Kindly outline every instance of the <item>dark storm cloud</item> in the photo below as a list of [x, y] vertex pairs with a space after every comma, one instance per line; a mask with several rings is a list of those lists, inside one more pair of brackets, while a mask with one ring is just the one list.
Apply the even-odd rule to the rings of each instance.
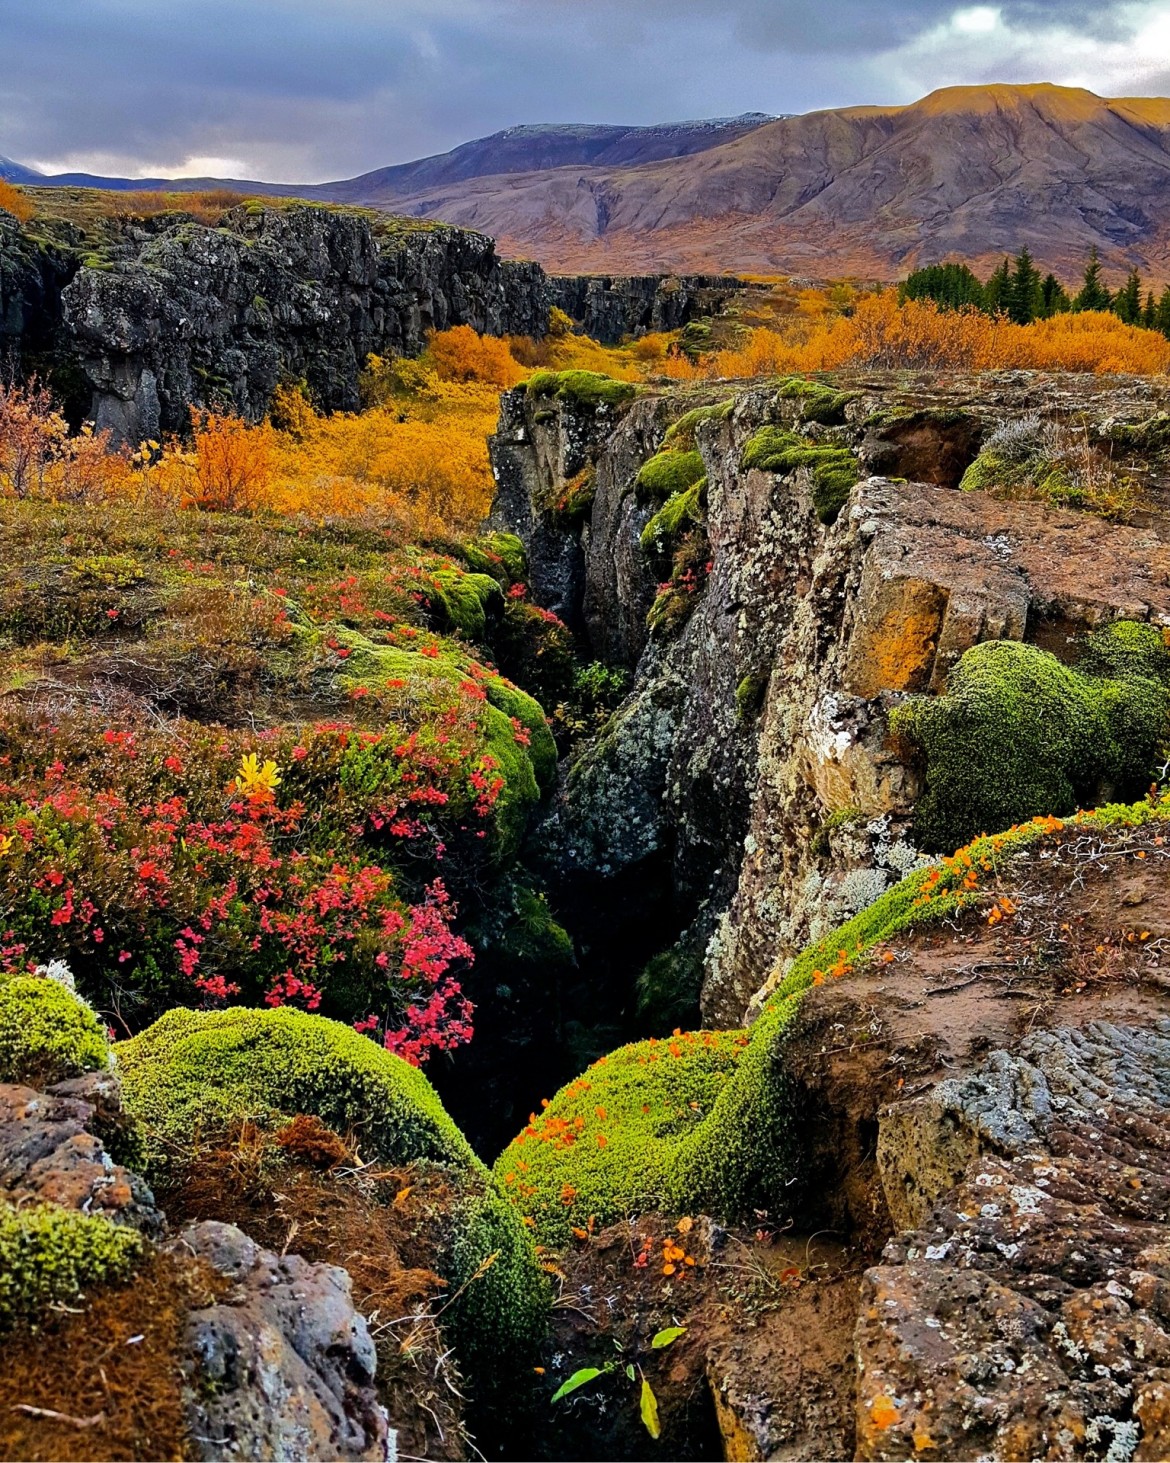
[[[308, 180], [340, 176], [433, 151], [516, 122], [581, 120], [637, 123], [753, 110], [790, 111], [855, 102], [908, 100], [937, 82], [933, 66], [914, 63], [915, 47], [967, 5], [951, 0], [820, 0], [495, 0], [51, 0], [0, 0], [0, 152], [25, 160], [76, 160], [106, 169], [177, 168], [192, 158], [236, 159], [251, 176]], [[988, 6], [1024, 46], [997, 53], [982, 34], [964, 35], [956, 79], [984, 80], [1002, 56], [1029, 55], [1028, 37], [1058, 28], [1109, 45], [1130, 37], [1151, 4], [1089, 4], [1082, 0], [1001, 0]]]

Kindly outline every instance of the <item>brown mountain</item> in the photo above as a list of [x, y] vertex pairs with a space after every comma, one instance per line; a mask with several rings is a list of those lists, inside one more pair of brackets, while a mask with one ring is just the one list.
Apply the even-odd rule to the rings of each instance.
[[1138, 265], [1158, 278], [1170, 278], [1170, 99], [1104, 99], [1086, 90], [1041, 85], [945, 88], [908, 107], [850, 107], [779, 119], [702, 152], [632, 165], [561, 166], [520, 173], [428, 181], [424, 187], [350, 193], [346, 201], [374, 203], [477, 228], [497, 237], [504, 252], [535, 258], [554, 270], [631, 272], [675, 269], [893, 276], [918, 263], [955, 256], [986, 265], [1026, 244], [1041, 263], [1073, 278], [1093, 243], [1113, 266]]

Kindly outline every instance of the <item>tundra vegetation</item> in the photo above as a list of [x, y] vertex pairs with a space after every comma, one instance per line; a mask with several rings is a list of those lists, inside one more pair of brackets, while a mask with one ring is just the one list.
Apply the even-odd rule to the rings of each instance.
[[[243, 422], [222, 403], [193, 411], [184, 437], [119, 448], [88, 424], [72, 430], [45, 382], [0, 384], [0, 1079], [43, 1087], [118, 1068], [138, 1166], [163, 1190], [179, 1188], [205, 1146], [314, 1118], [351, 1159], [350, 1170], [440, 1170], [459, 1191], [433, 1258], [444, 1318], [465, 1371], [487, 1392], [532, 1367], [562, 1249], [635, 1211], [734, 1218], [783, 1210], [800, 1178], [797, 1112], [783, 1066], [785, 1043], [807, 993], [884, 958], [894, 935], [987, 904], [989, 873], [1057, 833], [1164, 825], [1170, 805], [1154, 786], [1170, 717], [1170, 651], [1153, 626], [1123, 620], [1089, 636], [1075, 665], [1013, 640], [974, 645], [961, 656], [939, 694], [903, 697], [890, 723], [922, 771], [916, 843], [935, 857], [774, 974], [750, 1029], [675, 1031], [606, 1053], [539, 1108], [491, 1167], [470, 1147], [428, 1078], [475, 1039], [478, 1003], [546, 1001], [575, 949], [525, 852], [525, 839], [557, 780], [558, 757], [604, 727], [629, 687], [623, 669], [586, 660], [566, 623], [533, 602], [521, 540], [482, 528], [494, 490], [488, 447], [501, 390], [523, 386], [533, 410], [615, 420], [641, 394], [677, 384], [774, 377], [779, 418], [751, 435], [735, 465], [746, 472], [807, 475], [814, 517], [829, 531], [862, 473], [856, 454], [834, 438], [856, 396], [807, 376], [839, 367], [1166, 373], [1166, 322], [1132, 277], [1112, 296], [1094, 259], [1076, 295], [1038, 276], [1024, 255], [985, 284], [951, 264], [916, 272], [901, 290], [775, 288], [774, 315], [603, 347], [555, 316], [544, 340], [486, 338], [463, 326], [432, 334], [419, 359], [368, 359], [361, 412], [323, 414], [299, 380], [280, 384], [264, 422]], [[711, 572], [705, 445], [734, 409], [734, 390], [683, 411], [630, 478], [629, 493], [644, 517], [638, 546], [656, 573], [648, 628], [659, 642], [682, 630]], [[100, 1285], [124, 1283], [141, 1259], [141, 1236], [100, 1217], [0, 1205], [0, 1328], [35, 1326]], [[1125, 483], [1096, 476], [1073, 431], [1029, 422], [988, 435], [961, 488], [1115, 515], [1127, 506]], [[696, 972], [687, 952], [648, 965], [638, 998], [667, 1004]], [[598, 485], [586, 466], [551, 509], [562, 527], [581, 524]], [[768, 690], [764, 674], [743, 678], [733, 698], [737, 726], [752, 725]], [[37, 207], [18, 190], [0, 184], [0, 207], [27, 224]], [[657, 1438], [658, 1407], [643, 1375], [640, 1415]], [[212, 220], [228, 199], [183, 199], [183, 209]], [[686, 1245], [669, 1241], [663, 1273], [694, 1264]], [[122, 199], [109, 208], [168, 209], [174, 200]]]

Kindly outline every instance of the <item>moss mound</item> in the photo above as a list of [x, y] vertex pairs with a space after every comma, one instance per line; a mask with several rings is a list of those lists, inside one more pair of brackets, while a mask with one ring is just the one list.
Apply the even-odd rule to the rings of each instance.
[[458, 554], [472, 570], [493, 576], [504, 587], [525, 579], [527, 572], [526, 556], [522, 541], [516, 535], [503, 532], [491, 532], [459, 545]]
[[422, 1072], [340, 1023], [288, 1008], [265, 1010], [233, 1008], [217, 1011], [171, 1010], [139, 1035], [116, 1046], [126, 1108], [144, 1124], [155, 1163], [173, 1161], [204, 1131], [215, 1132], [245, 1117], [264, 1122], [287, 1120], [301, 1113], [313, 1114], [339, 1133], [357, 1129], [359, 1144], [389, 1161], [406, 1163], [418, 1159], [466, 1165], [473, 1161], [472, 1152]]
[[105, 1030], [93, 1010], [55, 980], [38, 976], [16, 976], [0, 982], [0, 1082], [23, 1082], [42, 1087], [109, 1066], [110, 1049]]
[[760, 428], [746, 444], [742, 460], [742, 468], [789, 474], [803, 467], [809, 470], [814, 508], [819, 521], [828, 524], [834, 522], [850, 491], [860, 476], [860, 469], [852, 452], [846, 448], [812, 442], [784, 428], [771, 426]]
[[[563, 1244], [593, 1216], [600, 1223], [650, 1208], [735, 1219], [760, 1206], [780, 1215], [790, 1211], [802, 1165], [797, 1113], [784, 1065], [785, 1042], [804, 996], [813, 986], [846, 976], [866, 951], [914, 925], [945, 918], [980, 898], [979, 879], [1005, 858], [1066, 827], [1059, 819], [1042, 817], [1004, 833], [981, 837], [934, 866], [915, 871], [862, 912], [798, 956], [750, 1032], [699, 1032], [621, 1048], [566, 1086], [501, 1155], [495, 1170], [514, 1202], [533, 1219], [537, 1235], [546, 1243]], [[1170, 795], [1158, 801], [1105, 806], [1068, 822], [1097, 830], [1170, 820]]]
[[74, 1305], [92, 1285], [126, 1279], [144, 1248], [138, 1232], [116, 1225], [103, 1216], [90, 1216], [49, 1204], [26, 1208], [0, 1207], [0, 1330], [37, 1322], [51, 1307]]
[[616, 407], [633, 398], [638, 389], [633, 383], [616, 380], [601, 373], [584, 370], [568, 370], [564, 371], [538, 370], [529, 379], [526, 390], [532, 398], [553, 397], [580, 407], [594, 409], [601, 405]]
[[668, 450], [657, 454], [644, 463], [637, 475], [636, 484], [640, 496], [651, 501], [664, 502], [684, 493], [705, 478], [706, 470], [701, 454], [697, 451]]
[[503, 594], [498, 580], [487, 573], [462, 571], [455, 568], [441, 568], [432, 575], [428, 589], [433, 609], [439, 614], [445, 627], [455, 630], [466, 639], [482, 641], [486, 637], [489, 613], [499, 614], [503, 608]]
[[[557, 749], [545, 715], [537, 701], [499, 675], [490, 674], [481, 678], [484, 696], [480, 724], [486, 748], [506, 782], [493, 813], [499, 856], [510, 856], [519, 846], [530, 810], [556, 778]], [[472, 685], [471, 657], [465, 647], [450, 644], [435, 647], [435, 655], [377, 644], [358, 632], [336, 626], [332, 638], [347, 654], [337, 675], [338, 686], [351, 693], [358, 688], [374, 693], [392, 682], [412, 689], [421, 709], [437, 713]]]
[[427, 1160], [454, 1169], [465, 1192], [454, 1227], [445, 1275], [453, 1297], [449, 1318], [465, 1365], [490, 1370], [512, 1366], [540, 1335], [548, 1305], [545, 1283], [525, 1228], [451, 1119], [423, 1073], [342, 1024], [286, 1008], [268, 1011], [235, 1008], [216, 1012], [171, 1011], [143, 1033], [117, 1047], [127, 1110], [142, 1123], [154, 1165], [175, 1165], [203, 1132], [214, 1133], [247, 1117], [272, 1128], [302, 1113], [313, 1116], [338, 1133], [354, 1132], [362, 1156], [398, 1165]]
[[574, 1227], [584, 1227], [592, 1218], [598, 1227], [642, 1209], [688, 1210], [692, 1194], [686, 1179], [687, 1160], [716, 1101], [732, 1077], [747, 1045], [746, 1033], [700, 1032], [630, 1044], [601, 1059], [558, 1094], [539, 1117], [535, 1116], [499, 1159], [494, 1171], [510, 1197], [534, 1223], [536, 1237], [545, 1244], [567, 1243]]
[[913, 700], [893, 713], [893, 729], [910, 737], [926, 756], [926, 789], [914, 813], [917, 841], [929, 851], [955, 846], [985, 829], [1011, 826], [1039, 814], [1067, 815], [1078, 806], [1134, 795], [1150, 784], [1170, 727], [1170, 657], [1160, 631], [1149, 625], [1121, 621], [1090, 636], [1082, 667], [1067, 667], [1046, 651], [1013, 641], [985, 642], [966, 652], [952, 673], [946, 694]]

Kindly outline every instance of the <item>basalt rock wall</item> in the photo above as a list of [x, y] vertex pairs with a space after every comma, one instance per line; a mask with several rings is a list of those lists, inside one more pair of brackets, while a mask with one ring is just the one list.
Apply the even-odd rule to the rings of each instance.
[[610, 342], [649, 330], [670, 330], [723, 309], [739, 282], [710, 279], [549, 278], [538, 264], [499, 260], [492, 239], [468, 230], [313, 205], [267, 207], [250, 203], [231, 208], [214, 228], [181, 213], [100, 221], [100, 234], [60, 220], [23, 226], [0, 210], [0, 353], [15, 368], [50, 376], [75, 420], [89, 418], [120, 441], [134, 443], [188, 428], [190, 407], [216, 407], [259, 421], [280, 380], [304, 381], [320, 409], [349, 411], [359, 406], [359, 375], [369, 355], [417, 355], [430, 331], [465, 324], [484, 334], [544, 337], [552, 305], [559, 305], [587, 332]]
[[[1165, 412], [1162, 388], [1143, 382], [1104, 384], [1021, 374], [963, 380], [854, 379], [829, 424], [808, 420], [808, 400], [767, 387], [709, 387], [707, 397], [650, 392], [619, 412], [506, 394], [494, 454], [499, 485], [495, 522], [517, 529], [530, 548], [535, 596], [575, 625], [595, 656], [635, 668], [633, 692], [598, 737], [570, 760], [538, 843], [554, 879], [570, 895], [600, 883], [635, 885], [651, 865], [668, 866], [673, 910], [668, 924], [704, 962], [703, 1013], [710, 1025], [742, 1023], [796, 952], [866, 905], [919, 862], [912, 824], [922, 773], [890, 729], [890, 712], [910, 694], [939, 691], [963, 651], [989, 638], [1026, 640], [1070, 658], [1084, 632], [1119, 617], [1170, 624], [1170, 536], [1157, 506], [1123, 524], [1034, 502], [1007, 502], [956, 487], [984, 438], [1005, 420], [1036, 415], [1081, 422], [1097, 438]], [[706, 467], [708, 565], [680, 634], [652, 636], [645, 623], [660, 577], [639, 543], [654, 506], [639, 501], [635, 475], [683, 411], [721, 397], [735, 399], [726, 412], [699, 423], [695, 438]], [[743, 468], [747, 443], [765, 425], [796, 429], [809, 441], [852, 449], [860, 478], [832, 524], [821, 522], [808, 467], [782, 472]], [[589, 463], [595, 495], [585, 522], [566, 522], [554, 509], [564, 481]]]

